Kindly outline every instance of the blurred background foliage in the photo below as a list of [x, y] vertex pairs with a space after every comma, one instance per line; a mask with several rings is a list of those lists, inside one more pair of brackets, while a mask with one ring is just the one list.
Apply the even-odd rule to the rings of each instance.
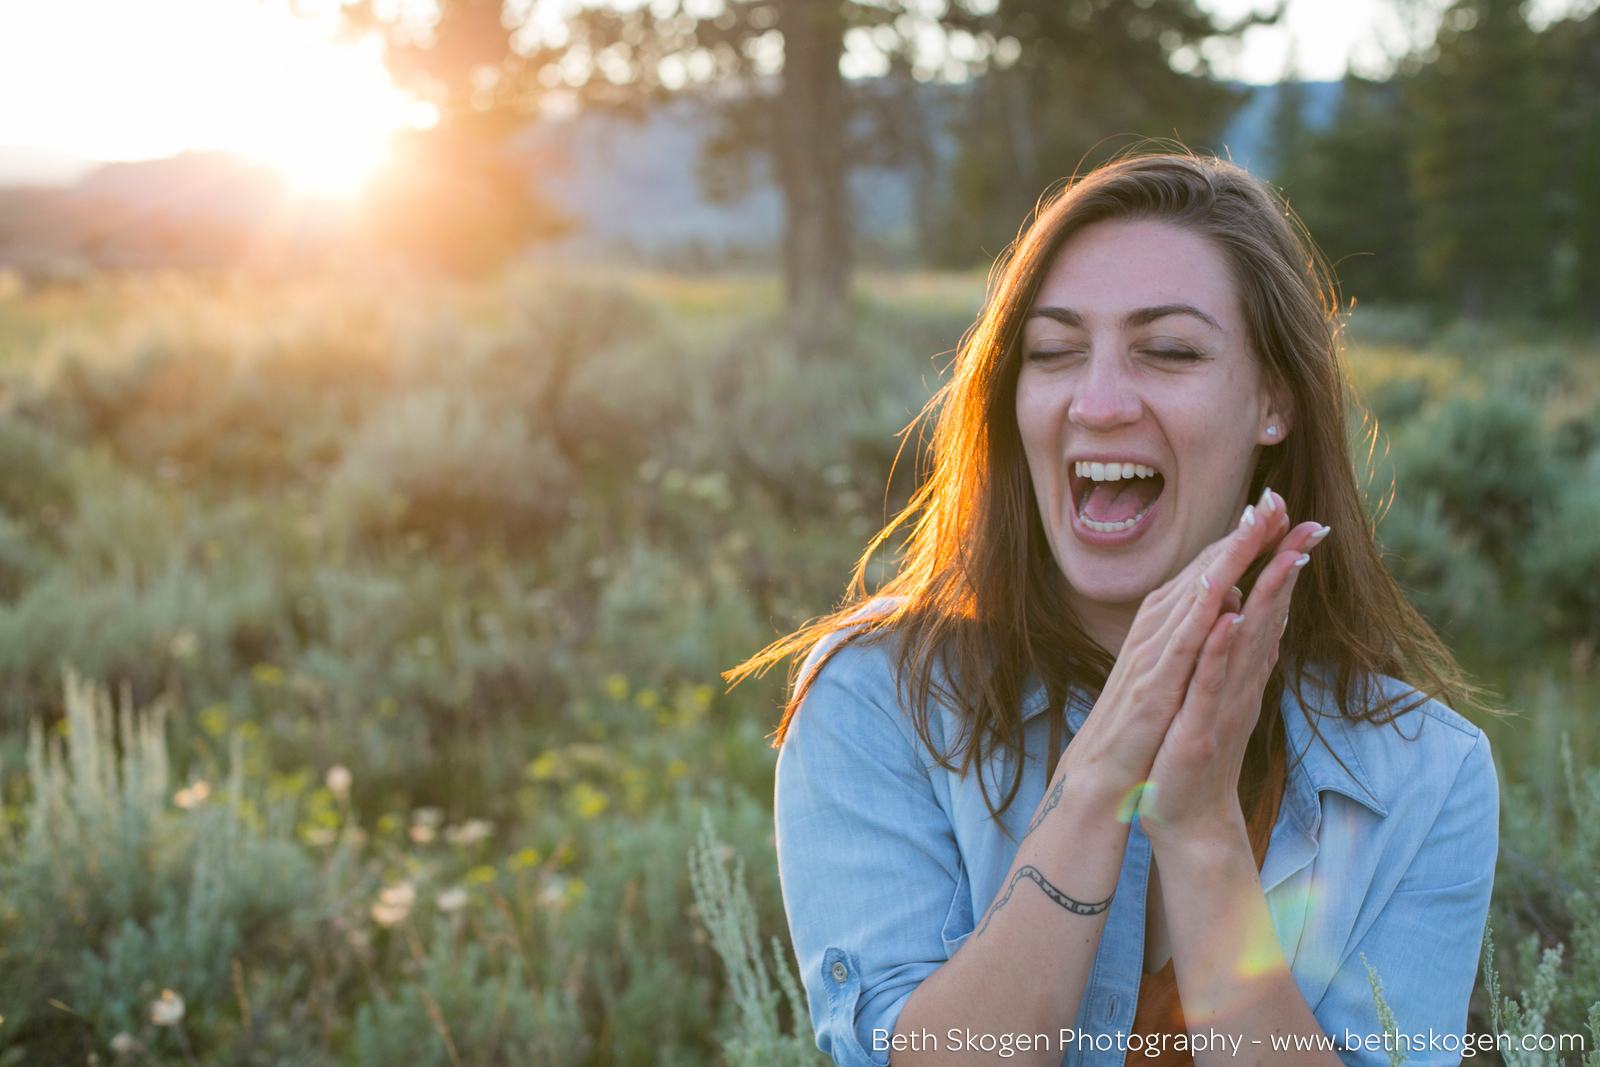
[[[981, 275], [866, 275], [859, 284], [851, 353], [800, 362], [783, 338], [771, 282], [527, 269], [474, 285], [345, 278], [288, 285], [177, 276], [110, 278], [0, 303], [6, 414], [0, 425], [0, 785], [6, 807], [0, 846], [0, 1062], [74, 1062], [89, 1053], [224, 1063], [707, 1063], [735, 1018], [692, 898], [685, 858], [706, 811], [744, 861], [761, 930], [782, 933], [769, 805], [778, 678], [724, 693], [717, 672], [835, 601], [852, 560], [913, 483], [895, 435], [927, 398], [983, 295]], [[1504, 777], [1507, 828], [1494, 914], [1508, 990], [1532, 972], [1539, 948], [1565, 943], [1571, 979], [1553, 1020], [1576, 1029], [1594, 998], [1597, 756], [1595, 654], [1600, 608], [1600, 342], [1543, 331], [1457, 325], [1416, 342], [1404, 316], [1360, 309], [1348, 325], [1353, 388], [1374, 413], [1350, 427], [1393, 570], [1513, 716], [1486, 721]], [[149, 1021], [165, 989], [184, 1001], [181, 1027]]]
[[[1198, 43], [1244, 30], [1167, 0], [954, 4], [931, 16], [953, 44], [930, 69], [908, 9], [804, 0], [586, 11], [564, 33], [529, 44], [511, 8], [453, 0], [420, 30], [395, 5], [351, 5], [352, 19], [390, 35], [392, 70], [440, 108], [439, 126], [409, 133], [342, 229], [267, 241], [236, 215], [129, 210], [96, 189], [0, 190], [0, 390], [0, 1063], [575, 1064], [806, 1062], [806, 1027], [766, 973], [764, 934], [784, 934], [769, 810], [778, 677], [725, 693], [718, 673], [836, 602], [856, 555], [914, 488], [916, 439], [898, 436], [935, 388], [984, 298], [984, 269], [1048, 183], [1148, 135], [1219, 149], [1248, 93], [1213, 78]], [[1390, 568], [1507, 715], [1484, 718], [1502, 774], [1504, 823], [1494, 906], [1497, 981], [1474, 996], [1472, 1030], [1512, 1017], [1550, 1032], [1583, 1033], [1600, 974], [1600, 332], [1600, 13], [1531, 26], [1510, 0], [1469, 0], [1381, 79], [1276, 86], [1264, 171], [1282, 188], [1343, 279], [1354, 417], [1349, 432]], [[530, 245], [582, 225], [532, 184], [525, 128], [544, 95], [634, 114], [698, 88], [710, 106], [700, 175], [727, 199], [767, 182], [783, 193], [789, 236], [754, 270], [681, 272], [527, 255]], [[885, 257], [841, 184], [856, 169], [910, 166], [914, 236]], [[807, 83], [760, 41], [820, 11]], [[837, 77], [849, 40], [882, 53], [875, 76]], [[742, 858], [749, 908], [723, 872]]]

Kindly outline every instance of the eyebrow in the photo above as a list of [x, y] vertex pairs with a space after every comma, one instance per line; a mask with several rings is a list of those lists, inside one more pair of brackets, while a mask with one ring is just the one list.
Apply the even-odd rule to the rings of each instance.
[[[1124, 319], [1124, 327], [1131, 328], [1144, 326], [1169, 316], [1186, 315], [1199, 319], [1219, 331], [1225, 332], [1216, 320], [1193, 305], [1182, 303], [1172, 303], [1137, 309], [1129, 313]], [[1069, 327], [1083, 328], [1085, 324], [1082, 315], [1073, 309], [1053, 306], [1040, 306], [1031, 309], [1027, 318], [1040, 317], [1050, 319]]]

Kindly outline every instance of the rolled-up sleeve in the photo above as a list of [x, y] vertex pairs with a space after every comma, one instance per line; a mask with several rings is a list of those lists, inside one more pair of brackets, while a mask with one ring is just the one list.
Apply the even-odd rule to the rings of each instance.
[[899, 707], [888, 658], [882, 647], [847, 645], [822, 668], [790, 724], [778, 759], [775, 794], [776, 838], [783, 897], [819, 1049], [843, 1067], [887, 1064], [888, 1043], [901, 1010], [914, 989], [949, 957], [944, 926], [962, 880], [961, 860], [950, 820], [941, 807], [909, 721]]
[[1362, 957], [1376, 970], [1411, 1067], [1460, 1063], [1470, 997], [1476, 978], [1481, 942], [1492, 889], [1498, 842], [1498, 786], [1487, 739], [1480, 732], [1460, 765], [1435, 821], [1384, 907], [1347, 956], [1315, 1012], [1327, 1035], [1345, 1047], [1340, 1056], [1346, 1063], [1384, 1067], [1391, 1061], [1383, 1045], [1373, 993]]

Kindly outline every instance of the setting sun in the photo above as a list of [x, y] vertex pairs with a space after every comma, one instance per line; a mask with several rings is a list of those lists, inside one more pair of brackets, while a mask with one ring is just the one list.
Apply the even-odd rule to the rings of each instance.
[[296, 189], [309, 193], [343, 197], [354, 195], [387, 159], [389, 135], [396, 129], [426, 118], [426, 105], [415, 107], [393, 87], [382, 65], [379, 43], [371, 39], [353, 47], [321, 43], [294, 56], [297, 67], [266, 95], [255, 121], [254, 144], [241, 143], [240, 150], [268, 159], [282, 167]]
[[355, 194], [385, 159], [393, 131], [431, 123], [433, 109], [396, 88], [383, 66], [381, 41], [346, 42], [336, 36], [338, 5], [325, 5], [320, 16], [297, 15], [281, 0], [169, 0], [136, 6], [97, 0], [66, 0], [17, 10], [9, 16], [18, 32], [0, 35], [0, 98], [29, 100], [28, 108], [10, 108], [0, 119], [0, 144], [27, 144], [100, 160], [155, 158], [190, 149], [223, 149], [266, 159], [282, 168], [298, 192], [345, 197]]

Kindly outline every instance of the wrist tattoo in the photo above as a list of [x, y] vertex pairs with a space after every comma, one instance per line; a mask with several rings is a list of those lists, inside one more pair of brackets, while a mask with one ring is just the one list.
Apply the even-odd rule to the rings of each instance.
[[1034, 832], [1051, 812], [1058, 806], [1061, 801], [1065, 780], [1063, 776], [1057, 782], [1041, 808], [1035, 815], [1027, 827], [1023, 836], [1024, 840]]
[[1075, 900], [1057, 888], [1034, 866], [1026, 865], [1015, 872], [1003, 896], [990, 909], [976, 935], [981, 937], [997, 912], [1009, 901], [1019, 881], [1024, 878], [1031, 880], [1053, 901], [1071, 913], [1082, 916], [1092, 916], [1108, 910], [1114, 896], [1099, 902], [1088, 903]]

